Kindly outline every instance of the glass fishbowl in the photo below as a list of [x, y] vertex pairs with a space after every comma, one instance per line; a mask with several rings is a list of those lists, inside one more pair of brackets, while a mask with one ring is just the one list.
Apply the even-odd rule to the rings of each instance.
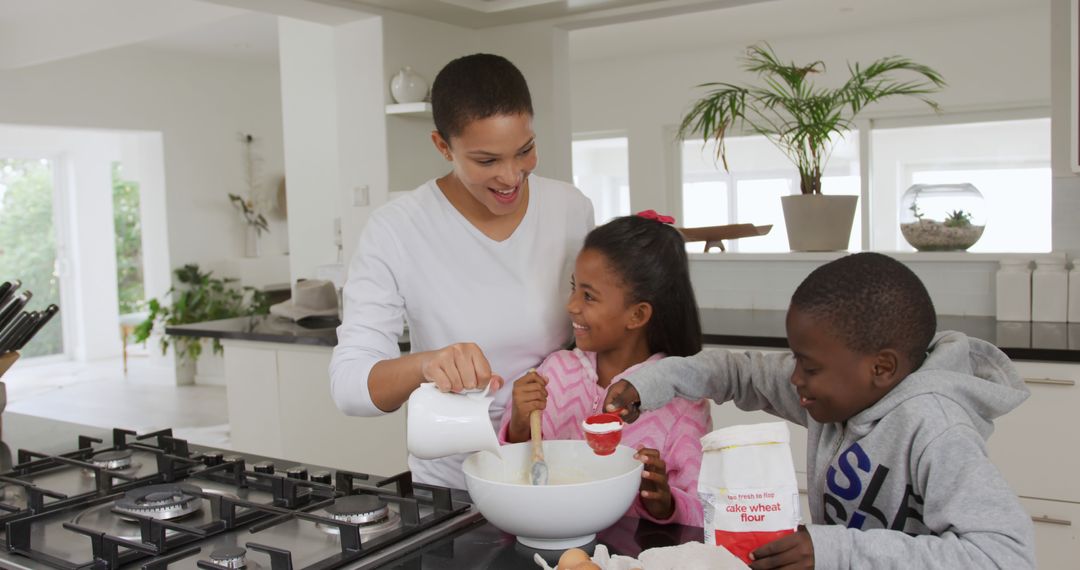
[[969, 183], [953, 184], [914, 184], [901, 197], [900, 224], [901, 233], [909, 244], [919, 251], [965, 251], [979, 240], [985, 228], [987, 210], [984, 198], [975, 186]]

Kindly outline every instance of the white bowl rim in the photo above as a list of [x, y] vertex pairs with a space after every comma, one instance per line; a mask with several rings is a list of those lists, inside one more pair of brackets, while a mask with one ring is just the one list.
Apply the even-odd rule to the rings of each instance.
[[[555, 485], [534, 485], [492, 480], [480, 477], [468, 471], [466, 466], [473, 458], [486, 451], [479, 451], [470, 455], [462, 464], [462, 470], [467, 479], [475, 479], [490, 485], [519, 488], [542, 488], [551, 487], [570, 488], [589, 485], [616, 480], [627, 476], [632, 473], [637, 473], [639, 477], [645, 465], [639, 461], [633, 469], [604, 479], [596, 479], [579, 483], [571, 483]], [[544, 443], [578, 442], [585, 443], [584, 440], [548, 440]], [[625, 448], [637, 453], [635, 449], [629, 446], [619, 444], [615, 449]], [[502, 446], [507, 447], [513, 445], [530, 445], [530, 441]]]

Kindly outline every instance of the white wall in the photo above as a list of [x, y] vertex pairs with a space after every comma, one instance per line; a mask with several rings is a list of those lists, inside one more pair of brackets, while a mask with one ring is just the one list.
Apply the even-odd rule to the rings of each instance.
[[[237, 62], [129, 46], [77, 58], [4, 72], [0, 77], [0, 123], [82, 127], [160, 132], [163, 139], [169, 257], [172, 268], [191, 262], [207, 264], [243, 255], [244, 229], [239, 213], [228, 202], [227, 193], [244, 193], [242, 147], [237, 138], [239, 132], [253, 133], [259, 141], [266, 182], [276, 189], [277, 178], [283, 173], [280, 90], [277, 66]], [[270, 217], [271, 233], [263, 237], [263, 251], [268, 255], [284, 253], [288, 243], [286, 222]], [[164, 289], [146, 291], [153, 296], [164, 294]]]
[[[341, 25], [327, 25], [286, 18], [279, 19], [279, 31], [287, 169], [289, 173], [291, 279], [314, 276], [317, 266], [336, 262], [332, 233], [335, 218], [342, 218], [345, 264], [351, 257], [369, 213], [389, 200], [389, 192], [410, 190], [427, 180], [450, 171], [431, 144], [431, 120], [385, 115], [385, 105], [393, 101], [388, 88], [391, 77], [407, 64], [431, 82], [439, 70], [453, 58], [479, 51], [503, 55], [516, 64], [530, 83], [536, 120], [534, 124], [541, 158], [537, 174], [567, 180], [571, 178], [567, 33], [542, 23], [474, 31], [400, 14], [390, 14]], [[368, 205], [358, 205], [355, 200], [356, 189], [367, 187]]]
[[1073, 256], [1080, 257], [1080, 177], [1071, 171], [1070, 158], [1072, 152], [1070, 126], [1076, 117], [1071, 110], [1071, 94], [1070, 89], [1071, 67], [1080, 63], [1070, 61], [1070, 23], [1077, 15], [1070, 12], [1070, 0], [1052, 0], [1051, 37], [1052, 95], [1053, 99], [1052, 118], [1053, 226], [1053, 250], [1069, 252]]
[[[398, 14], [389, 14], [383, 17], [384, 37], [383, 91], [386, 103], [395, 103], [388, 87], [392, 77], [405, 66], [409, 66], [426, 80], [430, 88], [439, 70], [452, 59], [472, 53], [470, 30], [447, 24]], [[450, 168], [449, 164], [435, 149], [429, 138], [434, 125], [430, 117], [388, 116], [386, 120], [386, 130], [389, 167], [389, 191], [410, 191], [430, 179], [446, 174]]]
[[[936, 97], [946, 112], [1050, 105], [1050, 52], [1046, 38], [1049, 15], [1046, 4], [1038, 3], [1020, 12], [954, 20], [899, 25], [850, 33], [782, 38], [765, 37], [783, 59], [826, 61], [829, 71], [821, 80], [843, 81], [847, 61], [867, 62], [882, 56], [901, 54], [939, 70], [950, 85]], [[630, 136], [630, 169], [632, 209], [671, 210], [674, 205], [665, 192], [671, 180], [662, 159], [673, 141], [673, 130], [693, 99], [703, 93], [694, 86], [711, 81], [741, 81], [749, 78], [738, 66], [745, 47], [743, 43], [696, 51], [598, 60], [572, 61], [573, 132], [623, 131]], [[868, 109], [863, 117], [933, 114], [914, 100], [896, 99]], [[717, 30], [717, 38], [723, 38], [723, 30]], [[740, 25], [734, 18], [729, 25]]]
[[[337, 254], [333, 232], [335, 218], [340, 218], [347, 256], [372, 206], [385, 202], [387, 189], [385, 106], [383, 95], [382, 32], [380, 17], [373, 17], [341, 26], [331, 26], [285, 18], [279, 19], [279, 33], [286, 161], [289, 174], [290, 230], [290, 272], [292, 279], [314, 276], [316, 266], [335, 263]], [[354, 192], [363, 186], [368, 189], [368, 205], [355, 205]]]

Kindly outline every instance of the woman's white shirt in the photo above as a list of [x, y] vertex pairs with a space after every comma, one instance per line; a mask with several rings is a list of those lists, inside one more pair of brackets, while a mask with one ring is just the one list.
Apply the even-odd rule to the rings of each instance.
[[[368, 374], [378, 361], [400, 357], [398, 341], [407, 319], [412, 351], [430, 351], [461, 342], [475, 342], [487, 356], [493, 372], [507, 380], [491, 407], [492, 425], [497, 425], [509, 401], [512, 382], [570, 341], [571, 329], [565, 308], [574, 260], [594, 222], [591, 202], [571, 184], [530, 175], [529, 203], [524, 218], [509, 238], [500, 242], [487, 237], [457, 211], [432, 180], [413, 191], [382, 206], [373, 213], [363, 231], [350, 267], [344, 293], [344, 316], [330, 368], [332, 395], [338, 407], [348, 415], [371, 416], [385, 413], [373, 404], [368, 387]], [[409, 456], [409, 465], [417, 482], [465, 488], [461, 465], [464, 454], [436, 460], [422, 460]], [[360, 437], [378, 437], [378, 434], [356, 434]]]

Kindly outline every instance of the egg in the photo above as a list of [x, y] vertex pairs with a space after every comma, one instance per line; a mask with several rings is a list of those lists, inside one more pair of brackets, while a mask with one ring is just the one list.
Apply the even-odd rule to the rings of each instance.
[[592, 563], [589, 555], [583, 550], [576, 548], [572, 548], [567, 550], [560, 556], [557, 567], [558, 570], [569, 570], [576, 567], [584, 562]]
[[599, 565], [596, 564], [590, 560], [585, 560], [572, 567], [571, 570], [602, 570]]

